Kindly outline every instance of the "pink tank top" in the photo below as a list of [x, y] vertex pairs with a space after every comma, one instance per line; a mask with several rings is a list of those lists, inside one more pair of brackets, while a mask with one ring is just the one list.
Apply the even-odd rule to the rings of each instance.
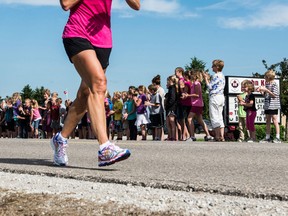
[[99, 1], [91, 0], [82, 0], [81, 2], [70, 9], [70, 14], [62, 36], [64, 38], [78, 37], [88, 39], [91, 43], [94, 46], [102, 48], [112, 48], [112, 41], [111, 22], [110, 18], [111, 16], [111, 12], [112, 0], [103, 0]]
[[191, 94], [195, 94], [196, 90], [195, 92], [195, 87], [198, 86], [200, 87], [199, 96], [198, 98], [194, 97], [192, 97], [192, 106], [199, 107], [203, 107], [204, 105], [203, 101], [202, 92], [201, 83], [199, 81], [195, 81], [195, 83], [194, 81], [191, 87]]
[[38, 108], [34, 108], [33, 111], [33, 120], [35, 121], [36, 120], [40, 120], [41, 118], [40, 112]]

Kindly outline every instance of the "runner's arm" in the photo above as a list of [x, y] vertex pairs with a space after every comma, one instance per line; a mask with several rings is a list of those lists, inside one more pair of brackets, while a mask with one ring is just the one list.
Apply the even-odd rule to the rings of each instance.
[[133, 9], [136, 10], [140, 10], [140, 0], [126, 0], [127, 4]]
[[81, 1], [83, 0], [60, 0], [60, 3], [63, 10], [67, 11], [69, 10]]

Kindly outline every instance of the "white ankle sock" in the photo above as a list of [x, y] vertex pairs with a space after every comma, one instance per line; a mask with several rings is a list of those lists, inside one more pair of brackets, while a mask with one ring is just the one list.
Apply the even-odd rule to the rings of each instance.
[[61, 131], [58, 136], [58, 139], [65, 140], [67, 140], [67, 138], [64, 138], [61, 133]]
[[110, 145], [110, 141], [108, 139], [108, 141], [100, 145], [100, 151], [104, 149], [106, 147]]

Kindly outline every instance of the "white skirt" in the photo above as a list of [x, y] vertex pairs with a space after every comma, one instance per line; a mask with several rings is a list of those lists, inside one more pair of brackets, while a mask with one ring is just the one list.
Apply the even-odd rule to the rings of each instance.
[[138, 128], [139, 126], [144, 124], [145, 125], [149, 123], [150, 123], [149, 117], [147, 113], [143, 113], [145, 114], [137, 114], [137, 118], [135, 124]]

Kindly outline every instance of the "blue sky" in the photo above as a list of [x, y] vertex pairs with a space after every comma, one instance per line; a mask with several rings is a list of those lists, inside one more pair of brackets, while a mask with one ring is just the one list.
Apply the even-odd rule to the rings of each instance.
[[[228, 76], [250, 76], [255, 72], [264, 73], [265, 69], [261, 61], [265, 59], [269, 65], [280, 61], [287, 57], [288, 45], [287, 41], [288, 31], [288, 0], [227, 0], [221, 1], [199, 0], [142, 0], [142, 6], [141, 11], [137, 12], [130, 9], [123, 0], [114, 0], [112, 19], [113, 41], [114, 45], [110, 60], [110, 65], [107, 70], [108, 84], [108, 90], [112, 92], [118, 90], [127, 90], [129, 85], [137, 86], [142, 84], [148, 86], [155, 75], [160, 74], [162, 79], [162, 85], [165, 86], [167, 77], [174, 73], [174, 68], [178, 66], [183, 67], [191, 62], [191, 58], [196, 57], [205, 62], [210, 71], [211, 61], [215, 59], [223, 59], [225, 63], [224, 74]], [[57, 92], [64, 98], [63, 90], [68, 90], [70, 100], [74, 98], [80, 82], [80, 78], [66, 56], [62, 43], [61, 35], [69, 14], [61, 9], [58, 0], [0, 0], [0, 24], [1, 28], [0, 53], [0, 97], [10, 96], [13, 92], [20, 91], [28, 84], [34, 89], [43, 86]]]

